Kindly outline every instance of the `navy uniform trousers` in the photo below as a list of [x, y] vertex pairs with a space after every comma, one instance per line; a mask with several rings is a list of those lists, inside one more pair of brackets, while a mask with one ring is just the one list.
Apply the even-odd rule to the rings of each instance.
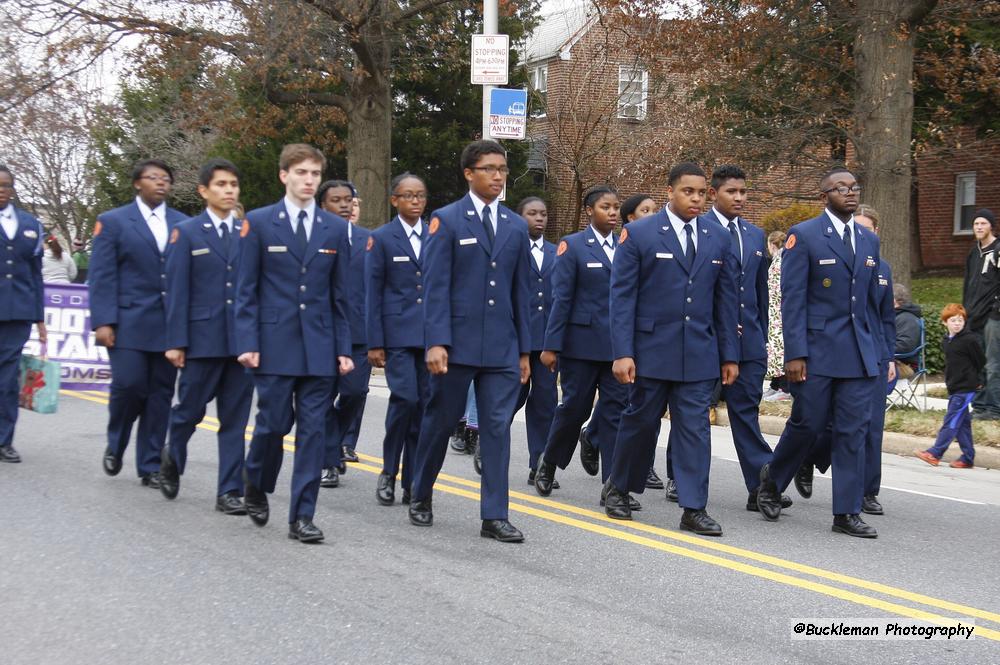
[[353, 345], [351, 355], [355, 368], [351, 372], [339, 378], [338, 384], [339, 394], [328, 410], [326, 425], [326, 440], [323, 467], [328, 468], [340, 465], [342, 457], [342, 447], [355, 448], [357, 443], [369, 389], [369, 382], [372, 369], [367, 357], [367, 345]]
[[759, 486], [760, 469], [771, 460], [772, 450], [762, 436], [759, 423], [759, 407], [763, 394], [763, 384], [766, 367], [766, 359], [743, 361], [739, 363], [739, 376], [731, 386], [723, 386], [722, 393], [726, 406], [735, 447], [747, 490], [751, 492]]
[[554, 416], [558, 399], [556, 374], [543, 365], [540, 360], [541, 351], [532, 351], [530, 355], [531, 373], [529, 382], [521, 387], [514, 413], [524, 407], [529, 455], [529, 469], [536, 469], [539, 458], [543, 453]]
[[19, 365], [23, 347], [29, 338], [32, 324], [30, 321], [0, 321], [0, 446], [12, 446], [14, 430], [18, 415], [19, 403]]
[[110, 452], [120, 459], [128, 447], [133, 425], [138, 417], [138, 429], [136, 439], [136, 464], [139, 477], [146, 476], [159, 471], [162, 447], [165, 441], [170, 420], [171, 403], [176, 377], [176, 369], [165, 357], [162, 351], [144, 351], [115, 347], [108, 349], [112, 375], [109, 400], [108, 445]]
[[402, 488], [410, 490], [412, 480], [412, 466], [423, 414], [428, 399], [429, 377], [424, 358], [425, 352], [419, 348], [386, 348], [385, 376], [390, 392], [389, 402], [385, 422], [385, 436], [383, 442], [383, 471], [394, 479], [398, 475], [402, 457]]
[[412, 499], [421, 500], [431, 496], [433, 483], [441, 469], [448, 449], [448, 440], [464, 412], [469, 386], [474, 383], [477, 398], [480, 438], [479, 442], [483, 468], [480, 504], [481, 520], [508, 520], [508, 484], [510, 436], [510, 423], [521, 385], [517, 367], [486, 368], [449, 363], [447, 374], [431, 375], [429, 381], [429, 396], [421, 427], [417, 450], [416, 468], [413, 476]]
[[232, 357], [186, 359], [178, 384], [178, 403], [173, 407], [170, 418], [169, 439], [170, 454], [180, 474], [184, 473], [187, 456], [188, 443], [198, 424], [204, 418], [207, 404], [214, 399], [220, 425], [217, 438], [219, 462], [217, 489], [218, 496], [231, 492], [243, 495], [242, 471], [244, 463], [246, 426], [248, 422], [253, 392], [253, 380], [251, 374]]
[[[615, 441], [622, 414], [629, 400], [629, 387], [618, 382], [611, 370], [612, 362], [581, 360], [561, 355], [559, 360], [560, 382], [563, 392], [562, 399], [556, 409], [545, 448], [544, 459], [562, 469], [567, 467], [573, 456], [581, 428], [593, 411], [591, 430], [592, 441], [601, 453], [602, 481], [607, 481], [614, 455]], [[599, 391], [599, 396], [596, 407], [593, 400]]]

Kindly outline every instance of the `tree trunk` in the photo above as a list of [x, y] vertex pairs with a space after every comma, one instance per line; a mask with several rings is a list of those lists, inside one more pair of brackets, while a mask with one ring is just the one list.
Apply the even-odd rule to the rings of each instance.
[[361, 202], [360, 224], [368, 228], [375, 228], [385, 223], [389, 218], [388, 188], [391, 179], [390, 166], [392, 123], [391, 110], [391, 91], [387, 77], [362, 77], [352, 86], [351, 95], [352, 104], [348, 114], [348, 135], [346, 141], [348, 177], [356, 185]]
[[856, 32], [854, 53], [857, 82], [854, 113], [857, 153], [863, 190], [861, 200], [875, 208], [881, 216], [882, 256], [892, 265], [894, 281], [909, 285], [911, 270], [911, 227], [910, 208], [911, 186], [911, 145], [913, 112], [913, 67], [916, 27], [936, 4], [936, 0], [911, 1], [907, 0], [859, 0], [856, 4]]

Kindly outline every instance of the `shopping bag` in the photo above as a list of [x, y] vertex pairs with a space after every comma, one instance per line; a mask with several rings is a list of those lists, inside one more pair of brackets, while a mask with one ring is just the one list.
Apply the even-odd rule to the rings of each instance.
[[22, 355], [19, 368], [19, 406], [43, 414], [50, 414], [57, 412], [61, 372], [60, 363], [36, 356]]

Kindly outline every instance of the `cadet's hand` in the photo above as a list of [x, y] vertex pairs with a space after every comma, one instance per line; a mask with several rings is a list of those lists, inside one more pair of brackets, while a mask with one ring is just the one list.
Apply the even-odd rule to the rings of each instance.
[[186, 354], [184, 349], [170, 349], [165, 352], [165, 356], [167, 359], [174, 367], [179, 369], [185, 367], [185, 362]]
[[246, 352], [237, 357], [237, 359], [240, 364], [247, 368], [254, 369], [259, 367], [259, 352]]
[[41, 344], [47, 344], [47, 329], [44, 321], [38, 321], [36, 324], [38, 334], [38, 338]]
[[739, 374], [739, 368], [737, 363], [728, 362], [721, 365], [721, 380], [723, 385], [733, 385]]
[[895, 380], [897, 375], [895, 361], [890, 360], [888, 370], [887, 381], [891, 382]]
[[440, 375], [446, 374], [448, 369], [448, 350], [443, 346], [438, 345], [430, 348], [426, 354], [426, 363], [428, 370], [431, 374]]
[[112, 348], [115, 346], [115, 329], [109, 325], [99, 326], [95, 331], [96, 343], [101, 346]]
[[519, 359], [520, 379], [520, 384], [527, 384], [531, 374], [530, 359], [530, 355], [526, 354], [522, 354]]
[[385, 350], [382, 348], [373, 348], [368, 351], [368, 358], [369, 362], [373, 367], [380, 368], [385, 368], [386, 358]]
[[556, 352], [546, 350], [541, 352], [540, 359], [541, 363], [552, 372], [557, 371], [558, 355]]
[[804, 382], [807, 377], [806, 360], [803, 358], [798, 358], [785, 363], [785, 370], [789, 381], [795, 383]]
[[354, 370], [355, 366], [351, 357], [347, 356], [338, 356], [339, 374], [344, 375]]
[[630, 357], [625, 357], [614, 360], [612, 370], [615, 377], [621, 384], [631, 384], [635, 382], [636, 369], [634, 359]]

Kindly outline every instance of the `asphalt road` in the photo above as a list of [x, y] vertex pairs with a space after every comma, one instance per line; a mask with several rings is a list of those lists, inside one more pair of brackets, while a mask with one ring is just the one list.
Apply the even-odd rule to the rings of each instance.
[[[575, 464], [557, 476], [563, 488], [541, 500], [528, 485], [524, 423], [519, 417], [512, 430], [511, 521], [527, 535], [524, 545], [507, 545], [478, 537], [478, 483], [469, 457], [450, 452], [435, 495], [435, 526], [429, 530], [409, 526], [405, 506], [381, 507], [373, 499], [387, 393], [377, 386], [370, 395], [356, 463], [337, 489], [322, 489], [316, 520], [327, 536], [324, 545], [306, 546], [285, 538], [290, 455], [272, 501], [272, 522], [264, 528], [213, 511], [217, 459], [210, 418], [195, 435], [179, 498], [172, 502], [137, 482], [130, 449], [121, 475], [109, 479], [100, 469], [106, 411], [100, 394], [65, 394], [57, 416], [22, 413], [15, 442], [25, 463], [0, 465], [0, 659], [2, 665], [75, 663], [503, 663], [1000, 663], [1000, 574], [996, 563], [1000, 529], [1000, 471], [934, 469], [915, 459], [885, 455], [882, 499], [887, 516], [865, 518], [879, 529], [879, 539], [870, 542], [830, 533], [830, 482], [818, 476], [812, 500], [799, 499], [775, 524], [745, 510], [746, 496], [727, 428], [714, 428], [710, 512], [726, 530], [722, 539], [701, 538], [676, 530], [681, 511], [658, 491], [639, 496], [644, 508], [631, 524], [607, 520], [597, 504], [601, 484]], [[793, 641], [794, 618], [878, 618], [974, 619], [979, 631], [972, 641]]]

